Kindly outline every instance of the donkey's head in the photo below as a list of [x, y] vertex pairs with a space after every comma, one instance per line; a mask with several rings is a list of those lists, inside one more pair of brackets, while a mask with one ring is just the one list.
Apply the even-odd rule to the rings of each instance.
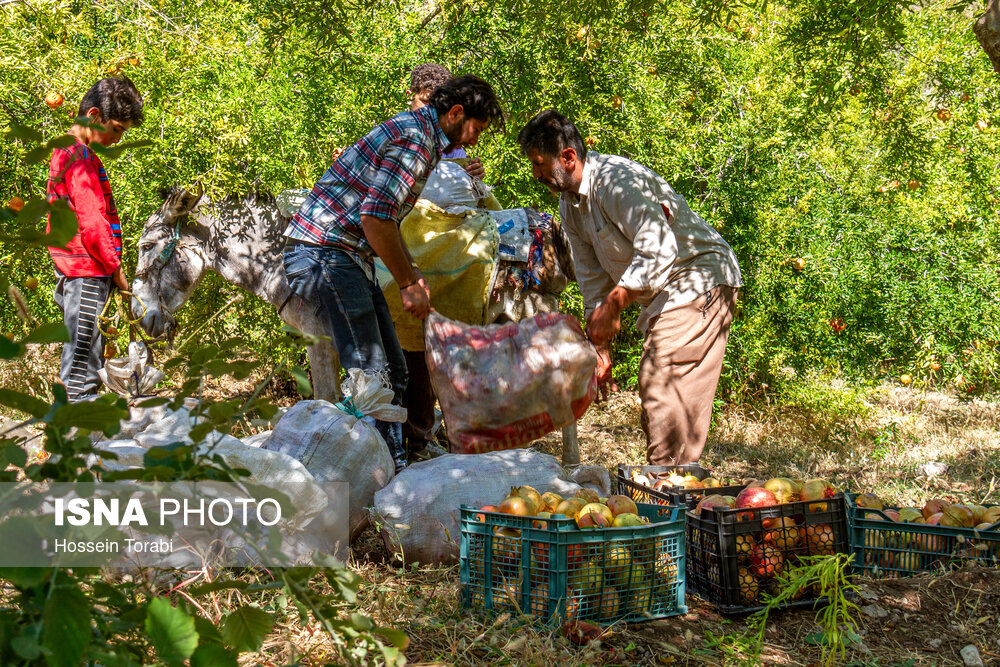
[[149, 336], [160, 337], [176, 325], [173, 314], [190, 296], [205, 272], [206, 260], [199, 247], [204, 240], [198, 238], [198, 225], [188, 218], [202, 197], [201, 192], [191, 193], [181, 188], [175, 188], [169, 192], [161, 208], [147, 219], [139, 244], [139, 253], [135, 277], [132, 286], [134, 297], [131, 303], [133, 317], [141, 318], [141, 327]]

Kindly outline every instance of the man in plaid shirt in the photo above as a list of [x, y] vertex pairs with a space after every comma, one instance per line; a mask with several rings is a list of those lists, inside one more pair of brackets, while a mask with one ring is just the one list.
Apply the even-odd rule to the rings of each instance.
[[[407, 382], [406, 364], [385, 299], [375, 278], [373, 256], [378, 255], [398, 284], [404, 310], [422, 320], [430, 313], [429, 289], [400, 235], [398, 226], [418, 198], [427, 178], [445, 152], [476, 144], [480, 133], [494, 120], [503, 120], [499, 102], [491, 86], [473, 75], [457, 77], [435, 90], [428, 105], [413, 111], [406, 111], [378, 126], [346, 151], [327, 169], [285, 231], [284, 269], [291, 289], [306, 303], [325, 311], [330, 320], [342, 367], [387, 372], [398, 405]], [[374, 423], [385, 439], [398, 472], [406, 465], [401, 424], [378, 421]]]

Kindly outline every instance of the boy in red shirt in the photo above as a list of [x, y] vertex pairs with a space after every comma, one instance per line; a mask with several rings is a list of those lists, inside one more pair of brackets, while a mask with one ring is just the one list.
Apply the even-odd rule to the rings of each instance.
[[51, 157], [47, 190], [49, 203], [62, 198], [77, 215], [79, 230], [65, 249], [50, 247], [57, 279], [54, 300], [63, 313], [71, 340], [63, 346], [60, 377], [70, 401], [78, 401], [96, 393], [101, 384], [97, 371], [103, 367], [103, 338], [98, 327], [98, 319], [109, 297], [112, 284], [127, 292], [129, 288], [121, 263], [122, 246], [120, 221], [103, 164], [90, 146], [94, 142], [110, 146], [120, 141], [125, 131], [143, 123], [143, 99], [128, 77], [101, 79], [82, 98], [78, 114], [94, 125], [74, 124], [69, 132], [77, 138], [76, 145], [55, 149]]

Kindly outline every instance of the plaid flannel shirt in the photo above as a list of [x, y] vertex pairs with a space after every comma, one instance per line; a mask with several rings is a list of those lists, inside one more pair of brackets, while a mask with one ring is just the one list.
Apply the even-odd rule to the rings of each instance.
[[320, 245], [342, 248], [363, 259], [370, 260], [374, 252], [366, 239], [361, 224], [361, 216], [370, 216], [399, 223], [412, 208], [432, 170], [436, 167], [449, 140], [440, 127], [436, 111], [429, 105], [414, 111], [403, 112], [375, 128], [341, 155], [319, 180], [284, 232], [284, 236]]

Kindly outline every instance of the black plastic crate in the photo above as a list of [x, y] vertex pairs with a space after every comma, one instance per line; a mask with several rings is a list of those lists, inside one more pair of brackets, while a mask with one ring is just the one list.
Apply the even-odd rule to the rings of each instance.
[[[687, 512], [688, 558], [687, 581], [689, 590], [727, 614], [742, 614], [763, 609], [765, 593], [777, 594], [775, 576], [788, 566], [794, 566], [799, 557], [851, 552], [844, 497], [839, 493], [832, 498], [819, 501], [799, 501], [758, 508], [705, 510], [700, 515], [692, 509]], [[825, 601], [807, 593], [800, 599], [782, 604], [779, 608], [814, 606]]]
[[877, 579], [896, 578], [959, 567], [970, 561], [989, 567], [1000, 567], [1000, 522], [986, 529], [963, 528], [895, 521], [884, 512], [899, 509], [887, 506], [881, 510], [856, 506], [856, 494], [847, 494], [847, 513], [855, 572]]
[[505, 612], [531, 614], [543, 621], [560, 622], [572, 618], [608, 623], [645, 621], [685, 613], [685, 517], [683, 508], [638, 505], [639, 515], [651, 521], [645, 526], [579, 530], [574, 519], [558, 515], [545, 519], [486, 512], [464, 505], [461, 509], [460, 571], [463, 606], [491, 613]]
[[711, 471], [698, 464], [684, 464], [672, 466], [643, 466], [619, 464], [617, 472], [617, 494], [629, 496], [637, 503], [642, 503], [662, 505], [695, 507], [699, 501], [708, 495], [718, 494], [735, 496], [743, 489], [743, 485], [733, 485], [701, 489], [686, 489], [680, 486], [672, 486], [657, 490], [632, 481], [632, 474], [641, 473], [654, 480], [664, 478], [673, 473], [684, 474], [691, 474], [701, 480], [711, 476]]

